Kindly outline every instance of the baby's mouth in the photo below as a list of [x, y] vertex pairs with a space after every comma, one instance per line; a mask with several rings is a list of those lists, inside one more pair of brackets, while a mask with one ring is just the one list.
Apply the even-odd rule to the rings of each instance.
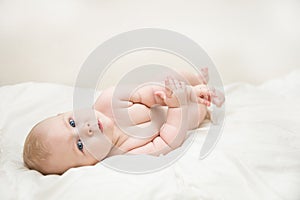
[[101, 132], [103, 133], [103, 126], [100, 120], [98, 118], [98, 126]]

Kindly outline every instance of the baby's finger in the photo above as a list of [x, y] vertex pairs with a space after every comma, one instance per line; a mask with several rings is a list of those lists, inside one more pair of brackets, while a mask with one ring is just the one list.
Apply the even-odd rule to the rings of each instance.
[[201, 95], [205, 100], [210, 101], [211, 97], [211, 95], [209, 89], [206, 87], [201, 89], [203, 90], [200, 92]]
[[208, 99], [207, 99], [210, 103], [211, 101], [211, 94], [209, 92]]
[[206, 99], [206, 100], [210, 102], [211, 100], [211, 94], [209, 90], [207, 88]]
[[206, 105], [207, 106], [211, 105], [210, 104], [210, 102], [209, 102], [204, 99], [198, 98], [197, 101], [197, 103]]
[[205, 103], [210, 102], [209, 99], [211, 98], [207, 95], [205, 95], [204, 99]]

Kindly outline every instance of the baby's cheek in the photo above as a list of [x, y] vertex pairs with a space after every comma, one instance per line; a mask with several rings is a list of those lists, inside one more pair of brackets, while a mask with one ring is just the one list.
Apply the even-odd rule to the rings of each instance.
[[98, 137], [93, 137], [87, 138], [84, 140], [86, 152], [86, 154], [88, 154], [89, 161], [93, 163], [103, 160], [108, 154], [109, 153], [112, 146], [112, 144], [108, 138], [105, 136], [103, 135], [99, 136], [98, 134]]

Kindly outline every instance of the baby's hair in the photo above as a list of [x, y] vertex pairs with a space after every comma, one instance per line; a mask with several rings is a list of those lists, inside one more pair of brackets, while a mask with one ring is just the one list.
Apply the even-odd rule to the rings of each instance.
[[36, 130], [34, 132], [35, 128], [40, 124], [38, 122], [31, 130], [26, 138], [23, 150], [23, 160], [25, 164], [25, 166], [29, 168], [29, 169], [33, 169], [38, 171], [44, 174], [45, 173], [43, 170], [42, 166], [47, 159], [50, 155], [50, 153], [47, 149], [45, 143], [41, 138], [40, 134], [37, 134]]

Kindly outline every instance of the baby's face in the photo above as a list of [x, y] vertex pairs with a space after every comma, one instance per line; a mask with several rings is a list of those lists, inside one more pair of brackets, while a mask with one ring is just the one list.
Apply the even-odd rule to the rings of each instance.
[[87, 134], [89, 137], [93, 134], [102, 134], [97, 144], [98, 158], [100, 153], [100, 159], [95, 159], [95, 156], [90, 153], [78, 135], [78, 126], [74, 119], [73, 112], [69, 112], [57, 115], [57, 116], [49, 118], [39, 124], [35, 131], [38, 131], [44, 141], [45, 141], [47, 149], [50, 153], [50, 155], [45, 164], [44, 168], [51, 173], [63, 173], [69, 168], [96, 164], [101, 159], [105, 158], [110, 151], [114, 126], [113, 122], [107, 117], [99, 112], [95, 111], [96, 119], [97, 120], [91, 121], [80, 122], [80, 134]]

